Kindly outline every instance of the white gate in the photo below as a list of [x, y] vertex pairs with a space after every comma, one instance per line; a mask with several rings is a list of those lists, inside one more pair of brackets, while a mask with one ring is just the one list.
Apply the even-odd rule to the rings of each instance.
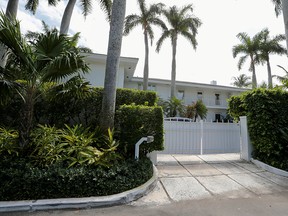
[[207, 122], [199, 121], [201, 122], [169, 121], [164, 121], [164, 151], [159, 152], [157, 153], [164, 154], [206, 154], [229, 153], [240, 153], [240, 124], [236, 123], [217, 123]]

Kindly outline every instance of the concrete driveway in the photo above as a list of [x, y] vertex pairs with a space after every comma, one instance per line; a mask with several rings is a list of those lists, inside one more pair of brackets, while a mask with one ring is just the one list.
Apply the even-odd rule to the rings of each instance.
[[275, 175], [258, 168], [254, 164], [245, 162], [241, 160], [239, 154], [227, 154], [223, 155], [205, 155], [201, 156], [187, 155], [158, 155], [158, 164], [159, 180], [155, 189], [151, 192], [138, 200], [126, 205], [105, 208], [85, 209], [61, 210], [52, 210], [36, 212], [20, 212], [0, 213], [0, 215], [11, 216], [25, 216], [29, 215], [38, 216], [49, 216], [53, 215], [68, 216], [92, 216], [96, 215], [107, 216], [112, 216], [116, 215], [121, 216], [134, 215], [145, 216], [160, 215], [166, 216], [173, 215], [189, 216], [193, 215], [202, 216], [225, 216], [223, 215], [248, 216], [252, 215], [259, 216], [268, 216], [273, 215], [286, 216], [288, 211], [288, 178]]
[[250, 163], [240, 160], [240, 154], [194, 155], [163, 155], [159, 154], [157, 167], [159, 174], [159, 180], [156, 188], [150, 193], [144, 197], [130, 204], [135, 206], [152, 205], [163, 205], [181, 201], [206, 199], [219, 197], [224, 198], [249, 198], [262, 195], [265, 195], [288, 191], [288, 178], [276, 175], [263, 170]]

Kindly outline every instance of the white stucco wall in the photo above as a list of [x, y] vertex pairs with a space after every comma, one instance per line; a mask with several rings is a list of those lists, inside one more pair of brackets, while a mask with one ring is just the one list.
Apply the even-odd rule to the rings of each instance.
[[[105, 64], [97, 63], [99, 64], [89, 64], [90, 70], [91, 71], [83, 76], [89, 81], [92, 86], [102, 87], [104, 86], [105, 72]], [[124, 86], [124, 68], [122, 67], [120, 67], [118, 71], [117, 78], [117, 88], [123, 88]]]

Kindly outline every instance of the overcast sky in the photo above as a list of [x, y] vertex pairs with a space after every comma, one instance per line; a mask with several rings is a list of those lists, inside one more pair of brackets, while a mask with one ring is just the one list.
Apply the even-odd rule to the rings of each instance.
[[[251, 37], [266, 27], [268, 27], [272, 36], [279, 34], [284, 34], [283, 16], [276, 18], [271, 0], [189, 0], [162, 0], [168, 6], [173, 6], [175, 3], [178, 7], [191, 3], [194, 5], [194, 14], [201, 19], [203, 24], [199, 29], [199, 33], [197, 36], [198, 46], [196, 52], [192, 47], [187, 40], [180, 36], [177, 49], [177, 72], [176, 79], [180, 81], [187, 81], [205, 83], [215, 80], [221, 85], [231, 85], [233, 76], [237, 76], [242, 73], [252, 76], [248, 70], [249, 62], [246, 63], [241, 71], [238, 71], [237, 64], [239, 57], [233, 60], [232, 53], [232, 47], [240, 43], [236, 36], [239, 32], [247, 32]], [[99, 8], [97, 1], [93, 1], [95, 6], [93, 12], [85, 20], [82, 15], [79, 7], [75, 8], [71, 22], [70, 29], [70, 33], [81, 32], [81, 44], [89, 47], [96, 53], [107, 54], [109, 27], [104, 14]], [[27, 1], [21, 0], [18, 17], [21, 21], [21, 27], [24, 34], [27, 30], [36, 31], [41, 30], [41, 20], [44, 20], [48, 25], [59, 28], [63, 12], [66, 5], [67, 1], [61, 1], [56, 8], [47, 6], [47, 0], [40, 0], [40, 5], [35, 16], [24, 10], [24, 3]], [[170, 79], [171, 75], [171, 44], [170, 40], [165, 41], [159, 54], [155, 52], [155, 44], [161, 33], [160, 29], [154, 28], [155, 32], [155, 40], [152, 47], [150, 47], [150, 78], [157, 78]], [[122, 49], [121, 56], [140, 58], [134, 76], [143, 77], [144, 48], [144, 39], [141, 27], [139, 26], [127, 36], [123, 38]], [[271, 56], [272, 74], [284, 75], [284, 72], [275, 65], [280, 65], [288, 69], [287, 57]], [[133, 13], [140, 14], [136, 0], [127, 0], [126, 16]], [[258, 82], [267, 81], [267, 73], [266, 66], [256, 66], [256, 73]], [[0, 9], [5, 11], [8, 0], [0, 0]], [[146, 0], [147, 4], [160, 2], [160, 1]]]

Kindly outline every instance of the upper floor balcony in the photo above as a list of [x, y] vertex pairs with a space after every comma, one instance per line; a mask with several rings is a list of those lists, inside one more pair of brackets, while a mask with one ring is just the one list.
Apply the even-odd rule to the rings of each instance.
[[[221, 99], [209, 98], [211, 99], [207, 98], [203, 98], [202, 101], [205, 105], [208, 108], [223, 109], [227, 109], [228, 107], [228, 105], [227, 100]], [[196, 99], [192, 101], [197, 101], [197, 99]]]

